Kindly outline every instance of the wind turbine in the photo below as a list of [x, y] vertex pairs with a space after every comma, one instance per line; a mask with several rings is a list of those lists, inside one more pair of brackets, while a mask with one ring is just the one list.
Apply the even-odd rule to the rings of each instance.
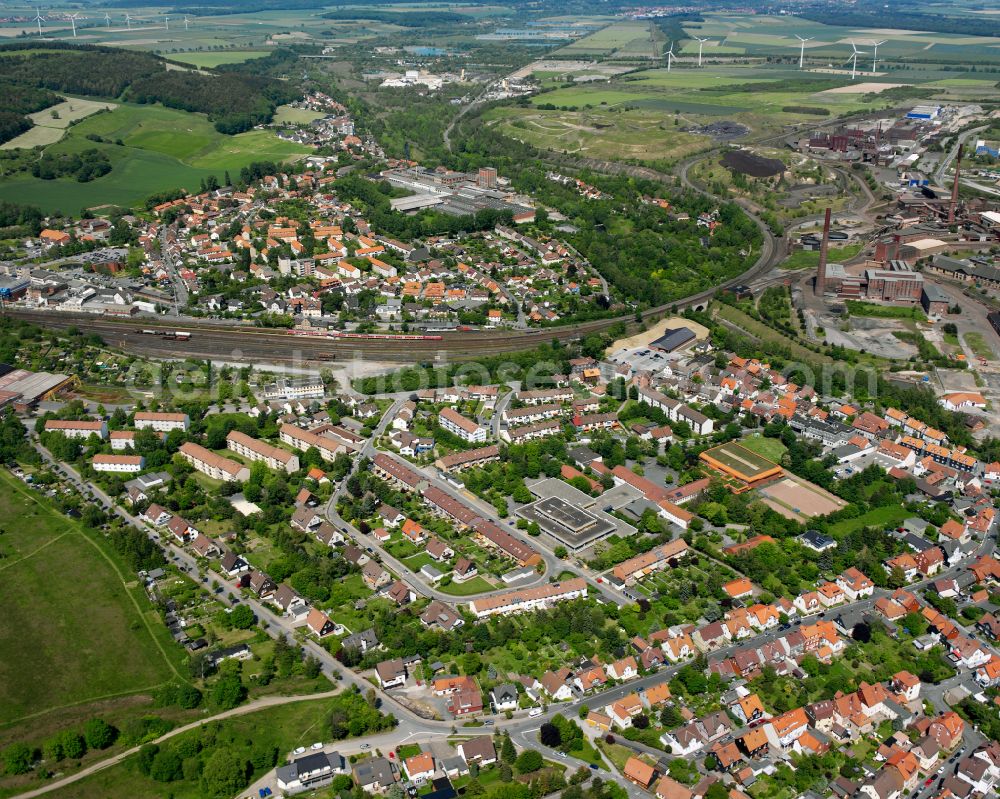
[[703, 44], [710, 40], [707, 38], [693, 37], [699, 42], [698, 61], [698, 66], [701, 67], [702, 65], [702, 54]]
[[189, 30], [189, 19], [185, 14], [184, 21], [185, 30]]
[[107, 27], [110, 29], [111, 25], [111, 18], [110, 14], [106, 12], [104, 16], [106, 23]]
[[165, 28], [168, 32], [169, 30], [169, 17], [165, 15], [164, 20], [165, 24]]
[[668, 73], [671, 69], [672, 64], [676, 57], [673, 52], [673, 42], [671, 42], [669, 50], [667, 52], [668, 64], [667, 69]]
[[853, 41], [851, 41], [853, 52], [851, 57], [852, 63], [852, 73], [851, 77], [853, 81], [856, 77], [857, 71], [857, 60], [859, 56], [866, 54], [862, 51], [859, 51]]
[[874, 43], [873, 48], [874, 46], [873, 63], [872, 72], [874, 76], [876, 70], [876, 66], [878, 61], [877, 57], [877, 53], [878, 47], [886, 43], [889, 40], [885, 40]]
[[813, 37], [805, 38], [801, 37], [796, 34], [796, 38], [800, 41], [800, 57], [799, 68], [802, 69], [804, 60], [804, 52], [805, 42], [812, 41]]
[[77, 34], [76, 30], [75, 23], [79, 17], [79, 13], [75, 13], [67, 16], [70, 21], [71, 21], [73, 38], [77, 38]]
[[36, 7], [36, 16], [33, 21], [36, 21], [39, 36], [41, 37], [42, 33], [41, 22], [46, 20], [40, 13], [40, 9]]
[[128, 13], [126, 11], [125, 15], [125, 19], [127, 26], [128, 30], [131, 30], [131, 23], [132, 19]]

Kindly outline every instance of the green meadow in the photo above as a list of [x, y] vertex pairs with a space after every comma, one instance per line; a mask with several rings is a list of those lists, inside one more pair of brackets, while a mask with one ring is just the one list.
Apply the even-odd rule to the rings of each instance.
[[[81, 209], [111, 204], [127, 206], [140, 202], [153, 193], [177, 187], [196, 190], [202, 179], [214, 174], [221, 180], [225, 172], [236, 173], [249, 162], [269, 160], [278, 162], [311, 152], [310, 148], [283, 141], [267, 130], [255, 130], [234, 136], [219, 134], [204, 115], [174, 110], [160, 106], [124, 104], [110, 112], [95, 114], [69, 129], [65, 138], [49, 147], [52, 152], [74, 152], [96, 147], [108, 153], [114, 167], [109, 174], [88, 183], [62, 179], [44, 181], [22, 173], [0, 180], [0, 199], [37, 205], [47, 212], [79, 213]], [[93, 142], [87, 135], [100, 136], [105, 142]]]
[[189, 52], [174, 54], [170, 56], [172, 60], [202, 68], [213, 68], [224, 64], [243, 63], [250, 60], [267, 56], [270, 51], [264, 50], [223, 50], [225, 51]]

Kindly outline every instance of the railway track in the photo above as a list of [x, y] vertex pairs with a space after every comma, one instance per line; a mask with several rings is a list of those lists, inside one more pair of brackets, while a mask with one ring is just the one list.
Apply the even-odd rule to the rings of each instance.
[[[224, 325], [203, 321], [131, 319], [112, 319], [92, 315], [13, 308], [9, 307], [3, 312], [47, 328], [64, 329], [72, 327], [101, 336], [107, 344], [140, 354], [166, 358], [191, 357], [219, 360], [284, 363], [305, 361], [316, 362], [342, 361], [360, 358], [404, 364], [467, 361], [482, 357], [522, 351], [556, 340], [566, 342], [595, 333], [603, 333], [619, 323], [632, 324], [636, 320], [633, 315], [532, 330], [502, 330], [442, 333], [440, 340], [406, 339], [402, 340], [346, 339], [292, 336], [286, 332], [255, 327]], [[643, 311], [640, 318], [651, 321], [674, 309], [703, 308], [718, 290], [749, 282], [767, 272], [784, 257], [786, 248], [752, 209], [741, 203], [744, 211], [761, 230], [763, 245], [754, 265], [738, 276], [698, 293]], [[577, 159], [581, 166], [608, 173], [623, 173], [664, 181], [673, 177], [649, 168], [612, 162]], [[163, 331], [183, 330], [192, 332], [190, 340], [180, 342], [135, 332], [140, 324], [142, 328]], [[679, 173], [686, 187], [711, 197], [715, 197], [688, 179], [687, 171], [692, 162], [711, 154], [703, 153], [680, 166]]]
[[[397, 340], [347, 339], [294, 336], [284, 331], [247, 326], [220, 325], [204, 321], [129, 319], [111, 319], [90, 314], [8, 308], [3, 313], [46, 328], [63, 329], [74, 328], [99, 335], [109, 345], [142, 354], [167, 358], [192, 357], [220, 360], [285, 362], [308, 361], [342, 361], [357, 358], [403, 363], [468, 361], [480, 357], [523, 351], [556, 340], [567, 342], [594, 333], [603, 333], [618, 323], [634, 323], [634, 316], [617, 317], [555, 327], [523, 331], [506, 330], [451, 332], [442, 333], [440, 340], [413, 339]], [[702, 308], [719, 289], [749, 281], [771, 268], [777, 251], [773, 237], [765, 235], [763, 249], [754, 266], [740, 275], [717, 286], [671, 303], [648, 309], [641, 314], [644, 320], [659, 316], [673, 309]], [[142, 329], [164, 331], [190, 331], [191, 339], [182, 342], [137, 332], [139, 324]]]

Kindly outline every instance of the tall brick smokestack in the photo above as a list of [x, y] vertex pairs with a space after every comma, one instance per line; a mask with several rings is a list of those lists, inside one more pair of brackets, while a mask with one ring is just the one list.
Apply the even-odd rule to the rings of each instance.
[[963, 148], [960, 143], [958, 151], [954, 178], [950, 201], [947, 221], [950, 226], [955, 223], [955, 215], [958, 197], [959, 183], [962, 154]]
[[829, 237], [831, 218], [831, 209], [828, 207], [825, 211], [824, 223], [820, 251], [819, 263], [815, 283], [815, 291], [816, 295], [821, 297], [825, 294], [826, 288], [826, 273], [828, 254]]

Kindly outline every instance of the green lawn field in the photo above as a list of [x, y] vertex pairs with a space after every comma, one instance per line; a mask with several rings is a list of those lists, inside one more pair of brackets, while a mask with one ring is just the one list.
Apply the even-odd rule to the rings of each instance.
[[210, 52], [188, 52], [169, 55], [172, 60], [202, 68], [213, 68], [224, 64], [241, 63], [269, 55], [270, 51], [266, 50], [225, 50]]
[[497, 588], [488, 582], [482, 577], [477, 575], [464, 582], [457, 582], [453, 581], [446, 585], [438, 585], [438, 590], [450, 594], [457, 596], [466, 596], [494, 590]]
[[[235, 173], [252, 161], [281, 161], [311, 152], [310, 148], [281, 140], [268, 130], [254, 130], [234, 136], [219, 134], [204, 115], [175, 110], [156, 105], [123, 104], [114, 110], [93, 115], [69, 129], [65, 138], [50, 147], [53, 152], [74, 152], [96, 147], [106, 151], [113, 165], [112, 173], [87, 183], [64, 179], [44, 181], [22, 173], [0, 180], [0, 199], [36, 205], [46, 212], [59, 211], [76, 214], [82, 209], [111, 204], [126, 206], [137, 204], [153, 193], [177, 187], [196, 191], [201, 180], [213, 174], [222, 180], [225, 172]], [[100, 136], [106, 142], [94, 143], [87, 135]]]
[[860, 516], [850, 519], [845, 519], [832, 524], [829, 529], [830, 534], [839, 538], [853, 531], [867, 526], [878, 527], [894, 527], [911, 515], [906, 509], [900, 506], [888, 506], [874, 509]]
[[[812, 268], [817, 268], [819, 261], [819, 250], [795, 250], [789, 257], [779, 264], [780, 268], [788, 270], [794, 270]], [[830, 247], [829, 252], [829, 259], [834, 262], [845, 261], [855, 256], [860, 252], [864, 245], [860, 243], [846, 245], [842, 247]]]
[[165, 635], [161, 620], [140, 592], [135, 576], [125, 570], [104, 540], [94, 539], [3, 470], [0, 475], [0, 572], [5, 598], [0, 637], [0, 720], [11, 725], [56, 709], [149, 690], [177, 676], [162, 636], [155, 634], [154, 625]]
[[782, 443], [780, 439], [767, 437], [760, 435], [754, 435], [740, 439], [738, 443], [743, 447], [768, 459], [775, 462], [780, 462], [782, 456], [787, 451], [787, 447]]

